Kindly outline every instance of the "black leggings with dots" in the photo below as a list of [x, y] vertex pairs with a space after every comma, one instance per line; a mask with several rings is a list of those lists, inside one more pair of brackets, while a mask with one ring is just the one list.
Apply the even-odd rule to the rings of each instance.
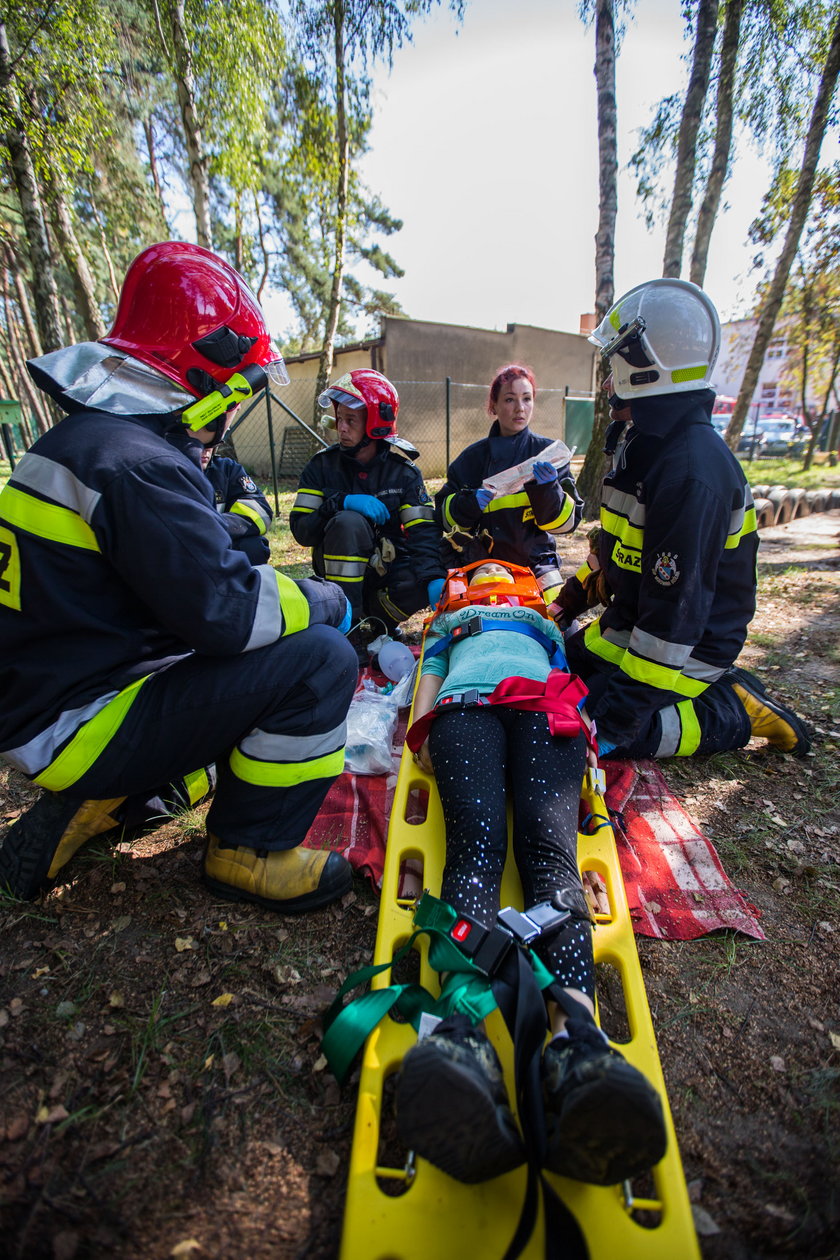
[[[490, 926], [500, 906], [501, 883], [508, 843], [507, 806], [509, 794], [512, 802], [514, 854], [523, 890], [525, 908], [549, 899], [556, 890], [580, 887], [577, 853], [578, 806], [586, 753], [584, 737], [554, 737], [549, 733], [547, 715], [496, 705], [441, 710], [431, 727], [429, 747], [446, 825], [446, 860], [441, 893], [442, 899]], [[577, 988], [593, 998], [595, 985], [590, 924], [574, 920], [551, 941], [537, 950], [546, 965], [563, 986]]]

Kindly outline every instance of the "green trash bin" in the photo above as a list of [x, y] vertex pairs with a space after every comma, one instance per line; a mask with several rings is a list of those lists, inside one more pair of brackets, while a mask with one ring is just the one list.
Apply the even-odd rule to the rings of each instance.
[[591, 440], [594, 420], [594, 404], [592, 399], [580, 399], [566, 398], [565, 443], [571, 449], [575, 449], [577, 455], [585, 455]]

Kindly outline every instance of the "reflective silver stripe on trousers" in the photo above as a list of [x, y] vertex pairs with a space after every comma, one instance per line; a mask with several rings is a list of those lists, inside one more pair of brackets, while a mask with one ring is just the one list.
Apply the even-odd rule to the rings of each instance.
[[52, 725], [37, 735], [25, 745], [2, 752], [2, 756], [21, 771], [31, 776], [37, 775], [54, 760], [57, 750], [67, 743], [76, 731], [99, 712], [120, 693], [112, 691], [79, 708], [63, 712]]
[[682, 734], [682, 727], [679, 712], [676, 706], [669, 706], [658, 711], [661, 724], [661, 735], [660, 742], [653, 757], [658, 758], [675, 756], [679, 748]]
[[276, 734], [256, 729], [237, 744], [247, 757], [267, 762], [288, 763], [307, 762], [332, 753], [343, 747], [346, 741], [346, 721], [327, 732], [309, 736]]

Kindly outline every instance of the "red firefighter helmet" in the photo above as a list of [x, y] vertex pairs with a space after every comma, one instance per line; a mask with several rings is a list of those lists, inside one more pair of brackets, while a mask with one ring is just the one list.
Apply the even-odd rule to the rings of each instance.
[[100, 340], [157, 370], [199, 398], [250, 363], [264, 368], [273, 384], [289, 383], [281, 354], [272, 343], [265, 319], [253, 291], [233, 267], [211, 251], [187, 242], [165, 241], [146, 248], [130, 263], [123, 285], [113, 326]]
[[[533, 572], [528, 568], [506, 562], [484, 559], [466, 565], [461, 568], [449, 570], [441, 596], [434, 611], [434, 615], [478, 604], [523, 607], [529, 607], [548, 617], [544, 597]], [[470, 575], [479, 568], [488, 564], [493, 564], [503, 568], [512, 576], [512, 581], [501, 577], [495, 582], [489, 576], [472, 585]]]
[[374, 369], [357, 369], [343, 375], [321, 393], [318, 400], [320, 407], [326, 408], [340, 404], [356, 409], [366, 407], [366, 436], [372, 439], [383, 439], [396, 435], [396, 421], [399, 409], [399, 399], [396, 389], [384, 375]]

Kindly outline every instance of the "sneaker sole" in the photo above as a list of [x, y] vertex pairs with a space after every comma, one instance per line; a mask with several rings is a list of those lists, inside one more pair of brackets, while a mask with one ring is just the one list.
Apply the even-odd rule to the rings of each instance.
[[613, 1059], [609, 1073], [574, 1087], [565, 1097], [559, 1114], [547, 1109], [548, 1147], [545, 1166], [551, 1171], [573, 1179], [599, 1185], [614, 1185], [647, 1171], [663, 1158], [667, 1142], [661, 1100], [649, 1082], [632, 1065]]
[[401, 1142], [458, 1181], [472, 1185], [508, 1173], [525, 1161], [524, 1149], [511, 1112], [495, 1103], [474, 1073], [456, 1063], [443, 1061], [433, 1047], [420, 1042], [406, 1057], [399, 1078], [396, 1095], [397, 1127]]
[[759, 678], [742, 667], [732, 666], [727, 675], [727, 680], [734, 684], [739, 684], [747, 691], [757, 692], [761, 698], [761, 702], [784, 721], [790, 725], [797, 737], [797, 744], [791, 749], [787, 750], [790, 754], [802, 758], [811, 750], [811, 729], [790, 709], [777, 703], [768, 697], [766, 688]]

